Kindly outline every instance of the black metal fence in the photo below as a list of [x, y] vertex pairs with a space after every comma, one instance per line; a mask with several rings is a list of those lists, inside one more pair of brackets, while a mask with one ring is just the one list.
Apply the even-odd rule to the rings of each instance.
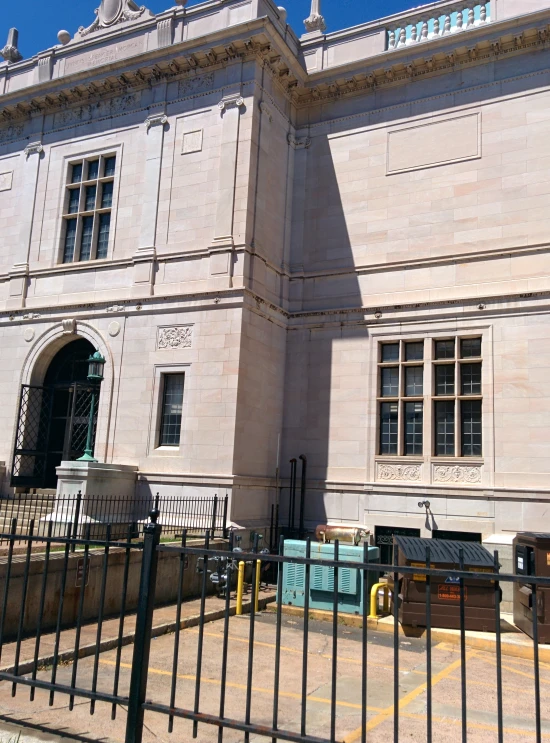
[[[108, 523], [112, 539], [126, 538], [130, 525], [132, 538], [142, 537], [144, 528], [148, 521], [151, 511], [155, 511], [164, 536], [178, 536], [185, 530], [190, 534], [203, 536], [207, 533], [223, 537], [227, 537], [228, 497], [197, 498], [148, 496], [132, 497], [84, 495], [79, 492], [76, 496], [17, 495], [10, 499], [0, 499], [0, 534], [11, 532], [13, 520], [17, 522], [17, 533], [23, 540], [29, 532], [29, 524], [34, 521], [34, 537], [47, 536], [52, 522], [53, 535], [66, 536], [68, 525], [72, 525], [71, 536], [75, 538], [84, 536], [89, 526], [92, 538], [104, 539]], [[0, 544], [7, 541], [0, 536]]]
[[[378, 684], [379, 669], [370, 666], [367, 590], [370, 574], [388, 572], [388, 566], [368, 562], [367, 545], [362, 563], [340, 559], [340, 545], [335, 541], [333, 560], [323, 560], [323, 566], [331, 571], [331, 630], [325, 638], [326, 656], [330, 664], [326, 721], [321, 734], [308, 706], [315, 681], [310, 650], [311, 632], [309, 589], [317, 559], [311, 559], [311, 544], [303, 558], [284, 556], [282, 540], [278, 554], [259, 554], [257, 536], [252, 552], [235, 551], [230, 537], [230, 552], [210, 549], [208, 534], [204, 546], [189, 546], [185, 531], [179, 545], [161, 544], [162, 527], [153, 520], [145, 526], [142, 542], [102, 542], [88, 538], [74, 540], [69, 529], [65, 538], [48, 536], [39, 538], [47, 544], [43, 574], [47, 576], [50, 551], [54, 544], [64, 546], [65, 573], [72, 544], [83, 546], [85, 561], [90, 549], [99, 545], [104, 551], [101, 589], [103, 597], [108, 576], [108, 553], [115, 547], [125, 551], [127, 561], [131, 550], [142, 550], [140, 594], [131, 661], [121, 664], [121, 642], [114, 648], [115, 656], [109, 661], [113, 676], [99, 675], [102, 612], [98, 620], [97, 643], [91, 673], [79, 676], [80, 635], [86, 591], [81, 590], [70, 678], [61, 682], [56, 675], [59, 662], [54, 659], [50, 670], [41, 671], [39, 664], [41, 628], [38, 621], [33, 664], [21, 671], [21, 646], [24, 636], [22, 621], [17, 632], [12, 667], [0, 671], [0, 679], [11, 685], [14, 696], [19, 685], [30, 687], [32, 700], [36, 689], [49, 691], [51, 705], [55, 694], [69, 696], [71, 709], [75, 698], [90, 699], [90, 714], [95, 714], [97, 702], [111, 705], [113, 720], [118, 706], [127, 709], [125, 743], [141, 743], [146, 715], [153, 713], [165, 718], [168, 732], [173, 733], [175, 720], [186, 721], [192, 728], [182, 739], [196, 738], [201, 731], [212, 729], [221, 743], [226, 732], [237, 731], [247, 743], [251, 736], [304, 743], [368, 742], [369, 734], [368, 690]], [[224, 561], [227, 586], [233, 585], [240, 560], [250, 565], [252, 586], [261, 568], [259, 561], [280, 568], [285, 564], [304, 566], [304, 617], [294, 621], [301, 626], [301, 641], [293, 646], [292, 678], [299, 691], [291, 695], [284, 686], [283, 632], [282, 579], [276, 588], [275, 639], [270, 648], [270, 675], [259, 690], [255, 672], [256, 656], [262, 643], [255, 642], [258, 617], [252, 600], [245, 630], [237, 639], [230, 635], [230, 618], [233, 612], [231, 591], [226, 591], [217, 646], [219, 652], [215, 666], [205, 655], [208, 566]], [[422, 576], [426, 588], [425, 681], [421, 687], [426, 699], [424, 740], [433, 743], [433, 687], [437, 680], [433, 668], [432, 614], [435, 599], [432, 586], [443, 579], [458, 587], [459, 642], [460, 658], [455, 667], [460, 670], [461, 741], [465, 743], [469, 735], [468, 641], [465, 626], [466, 595], [472, 585], [489, 583], [494, 593], [496, 637], [494, 656], [496, 672], [493, 691], [497, 701], [496, 737], [500, 743], [504, 742], [503, 667], [500, 610], [500, 585], [505, 582], [526, 584], [531, 595], [533, 629], [532, 656], [532, 692], [534, 699], [534, 740], [541, 743], [543, 731], [541, 711], [541, 672], [537, 629], [540, 589], [550, 587], [550, 578], [501, 574], [496, 553], [494, 572], [474, 572], [465, 569], [441, 570], [433, 568], [428, 549], [424, 565], [400, 566], [397, 546], [389, 577], [398, 588], [407, 577]], [[364, 591], [357, 658], [357, 704], [347, 705], [359, 710], [360, 726], [356, 737], [346, 736], [339, 726], [339, 647], [343, 640], [338, 610], [341, 598], [339, 574], [345, 570], [357, 571]], [[156, 651], [152, 641], [153, 614], [158, 561], [163, 552], [179, 556], [178, 594], [174, 632], [170, 637], [171, 651], [166, 665], [166, 649]], [[181, 628], [183, 589], [190, 556], [202, 558], [200, 612], [194, 649], [183, 652], [184, 640]], [[381, 713], [384, 718], [393, 722], [393, 741], [420, 740], [409, 735], [401, 713], [400, 664], [403, 651], [400, 640], [398, 599], [393, 602], [393, 642], [391, 646], [393, 678], [393, 704]], [[245, 697], [241, 715], [228, 714], [236, 684], [228, 682], [231, 644], [238, 640], [239, 686]], [[10, 576], [15, 535], [4, 535], [11, 547], [5, 564], [3, 604], [0, 619], [0, 659], [3, 651], [5, 612], [10, 600]], [[31, 548], [37, 537], [29, 537], [22, 587], [18, 595], [21, 616], [25, 615]], [[153, 701], [150, 686], [153, 669], [164, 661], [162, 676], [167, 679]], [[283, 709], [290, 695], [298, 705], [300, 713], [288, 716]], [[57, 651], [61, 626], [63, 593], [62, 589], [55, 646]], [[205, 685], [212, 689], [213, 679], [218, 690], [214, 703], [211, 691], [205, 700]], [[258, 712], [257, 697], [260, 692], [270, 700]], [[121, 672], [127, 673], [122, 690]], [[45, 587], [40, 598], [43, 609]]]

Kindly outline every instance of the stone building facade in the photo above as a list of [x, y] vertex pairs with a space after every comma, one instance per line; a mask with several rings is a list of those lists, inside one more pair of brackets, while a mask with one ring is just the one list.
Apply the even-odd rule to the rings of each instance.
[[[286, 12], [268, 0], [212, 0], [187, 8], [183, 3], [156, 16], [128, 0], [103, 0], [94, 23], [29, 60], [19, 60], [13, 33], [0, 68], [0, 458], [5, 460], [4, 495], [22, 487], [50, 487], [47, 475], [67, 453], [66, 414], [40, 446], [28, 433], [33, 417], [45, 416], [44, 389], [68, 378], [92, 347], [107, 359], [99, 406], [95, 452], [101, 462], [135, 467], [138, 491], [175, 495], [230, 495], [232, 522], [245, 526], [265, 524], [278, 497], [286, 520], [289, 458], [307, 456], [306, 523], [342, 522], [390, 531], [395, 527], [491, 535], [550, 525], [550, 66], [550, 0], [441, 3], [327, 35], [317, 2], [300, 39], [286, 23]], [[23, 413], [21, 388], [28, 397]]]

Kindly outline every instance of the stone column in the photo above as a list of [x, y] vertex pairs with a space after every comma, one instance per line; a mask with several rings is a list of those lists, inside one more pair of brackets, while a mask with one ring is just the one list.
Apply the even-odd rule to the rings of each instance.
[[140, 238], [138, 250], [134, 256], [134, 281], [131, 294], [136, 297], [153, 294], [154, 280], [154, 266], [156, 258], [156, 234], [158, 214], [160, 184], [165, 125], [169, 122], [166, 113], [157, 113], [149, 115], [145, 122], [146, 135], [147, 139], [146, 144], [145, 176]]
[[7, 309], [17, 309], [25, 307], [28, 280], [30, 248], [35, 209], [36, 196], [39, 172], [40, 159], [44, 149], [40, 141], [28, 144], [23, 153], [22, 185], [20, 202], [21, 206], [18, 251], [16, 262], [10, 272], [9, 296], [7, 302]]
[[218, 276], [221, 287], [230, 285], [231, 265], [231, 256], [234, 245], [233, 231], [234, 221], [235, 191], [240, 118], [240, 113], [244, 106], [244, 100], [239, 92], [234, 92], [223, 97], [219, 104], [220, 114], [223, 118], [219, 176], [219, 187], [214, 239], [210, 247], [210, 276], [215, 280]]

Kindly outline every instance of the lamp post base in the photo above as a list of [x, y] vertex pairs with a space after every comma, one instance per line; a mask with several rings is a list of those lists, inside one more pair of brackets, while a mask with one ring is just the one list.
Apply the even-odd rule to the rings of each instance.
[[98, 463], [98, 460], [94, 458], [91, 451], [90, 450], [86, 450], [84, 455], [80, 458], [75, 461]]

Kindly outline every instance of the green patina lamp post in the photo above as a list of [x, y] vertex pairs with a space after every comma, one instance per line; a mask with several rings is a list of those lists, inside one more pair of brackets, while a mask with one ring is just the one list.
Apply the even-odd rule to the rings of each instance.
[[88, 373], [87, 378], [89, 382], [93, 384], [92, 390], [90, 411], [87, 436], [86, 446], [84, 455], [76, 461], [93, 462], [97, 462], [93, 455], [93, 431], [95, 410], [96, 398], [96, 389], [98, 390], [104, 378], [103, 374], [103, 370], [106, 360], [98, 350], [88, 360]]

